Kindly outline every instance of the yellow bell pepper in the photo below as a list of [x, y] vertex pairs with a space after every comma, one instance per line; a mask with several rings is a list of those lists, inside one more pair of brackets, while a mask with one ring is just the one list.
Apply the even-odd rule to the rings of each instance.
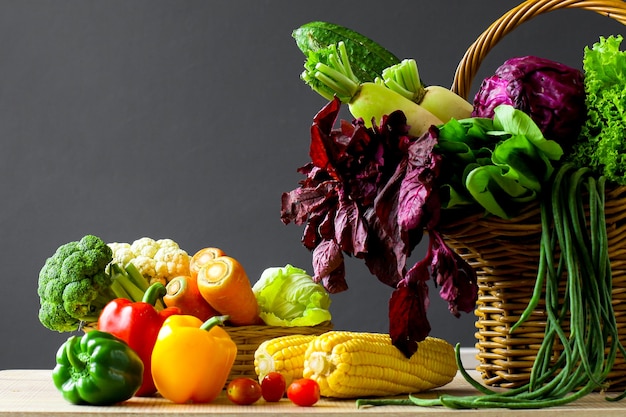
[[191, 402], [200, 403], [207, 403], [216, 399], [221, 392], [232, 368], [237, 352], [237, 347], [225, 330], [218, 325], [227, 320], [229, 316], [215, 316], [203, 322], [195, 316], [187, 315], [175, 315], [167, 318], [159, 332], [152, 354], [152, 376], [158, 392], [166, 399], [179, 404]]

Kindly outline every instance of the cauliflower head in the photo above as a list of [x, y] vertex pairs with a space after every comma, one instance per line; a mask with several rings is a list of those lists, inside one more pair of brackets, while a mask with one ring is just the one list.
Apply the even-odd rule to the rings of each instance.
[[180, 275], [189, 275], [190, 272], [189, 267], [190, 255], [185, 251], [172, 239], [160, 239], [156, 240], [148, 237], [143, 237], [131, 243], [115, 242], [108, 244], [112, 251], [114, 261], [122, 265], [126, 265], [131, 262], [150, 283], [159, 282], [166, 285], [171, 278]]

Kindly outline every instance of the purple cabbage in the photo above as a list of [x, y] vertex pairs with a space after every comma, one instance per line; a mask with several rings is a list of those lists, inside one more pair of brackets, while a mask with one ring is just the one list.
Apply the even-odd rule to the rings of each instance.
[[569, 149], [578, 136], [586, 116], [584, 81], [584, 75], [582, 71], [551, 60], [534, 56], [523, 56], [507, 60], [496, 70], [494, 75], [485, 79], [482, 83], [474, 99], [472, 116], [492, 118], [496, 107], [502, 104], [508, 104], [528, 114], [539, 127], [546, 138], [557, 141], [565, 149]]

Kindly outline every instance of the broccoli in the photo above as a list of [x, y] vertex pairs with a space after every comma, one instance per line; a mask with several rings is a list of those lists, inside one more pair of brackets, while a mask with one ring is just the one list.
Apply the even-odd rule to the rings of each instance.
[[40, 300], [39, 320], [47, 328], [61, 332], [69, 332], [79, 329], [83, 324], [96, 322], [103, 307], [110, 301], [116, 298], [125, 298], [135, 301], [140, 301], [149, 284], [131, 263], [125, 267], [112, 263], [112, 249], [98, 237], [93, 235], [86, 235], [79, 241], [69, 242], [60, 246], [52, 256], [47, 259], [39, 274], [38, 293]]

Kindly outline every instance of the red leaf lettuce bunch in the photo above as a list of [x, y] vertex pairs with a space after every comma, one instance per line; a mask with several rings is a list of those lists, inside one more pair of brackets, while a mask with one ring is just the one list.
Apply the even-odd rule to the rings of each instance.
[[[343, 120], [335, 127], [341, 105], [339, 99], [333, 99], [317, 113], [311, 127], [310, 162], [297, 170], [305, 176], [298, 188], [282, 195], [281, 220], [286, 224], [305, 225], [301, 243], [313, 253], [313, 280], [322, 283], [330, 293], [337, 293], [348, 289], [345, 277], [344, 255], [363, 259], [370, 272], [385, 284], [394, 288], [389, 304], [389, 333], [394, 344], [408, 357], [417, 350], [417, 343], [425, 338], [431, 330], [426, 314], [429, 303], [427, 281], [432, 278], [440, 290], [440, 294], [448, 303], [450, 311], [458, 317], [460, 311], [473, 312], [477, 294], [475, 272], [466, 262], [447, 246], [436, 228], [439, 221], [440, 207], [438, 180], [443, 158], [434, 151], [439, 131], [434, 126], [421, 138], [409, 137], [406, 118], [400, 110], [383, 118], [379, 126], [367, 128], [359, 118], [351, 123]], [[423, 236], [429, 236], [427, 255], [408, 269], [407, 260]]]

